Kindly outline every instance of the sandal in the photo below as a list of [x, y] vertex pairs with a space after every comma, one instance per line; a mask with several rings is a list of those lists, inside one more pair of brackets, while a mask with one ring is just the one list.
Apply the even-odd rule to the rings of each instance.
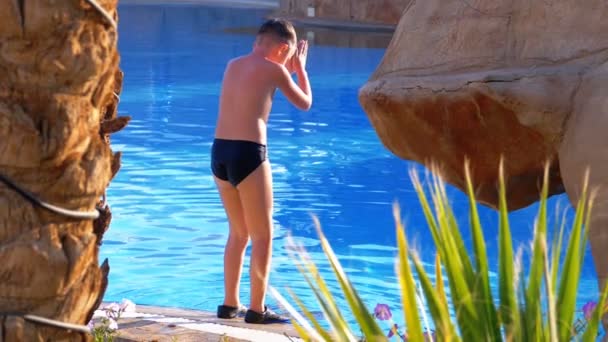
[[217, 317], [219, 318], [226, 319], [230, 319], [235, 318], [235, 317], [244, 315], [248, 310], [245, 306], [241, 305], [239, 307], [235, 307], [223, 305], [219, 305], [217, 309]]
[[246, 314], [244, 319], [246, 323], [259, 324], [286, 323], [290, 322], [290, 318], [285, 316], [280, 315], [269, 309], [265, 305], [265, 312], [261, 313], [251, 310], [247, 310]]

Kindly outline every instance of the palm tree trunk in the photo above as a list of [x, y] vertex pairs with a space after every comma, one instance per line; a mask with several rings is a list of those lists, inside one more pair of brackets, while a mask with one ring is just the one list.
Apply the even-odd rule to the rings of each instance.
[[7, 341], [88, 340], [88, 335], [37, 322], [25, 315], [29, 314], [63, 322], [85, 325], [100, 302], [106, 287], [109, 268], [106, 261], [100, 268], [98, 261], [99, 244], [111, 218], [109, 207], [99, 201], [120, 166], [120, 154], [112, 154], [107, 135], [123, 128], [129, 118], [116, 118], [116, 108], [123, 77], [118, 67], [119, 55], [117, 50], [116, 11], [117, 0], [0, 0], [0, 174], [42, 201], [71, 210], [92, 212], [99, 206], [100, 217], [96, 220], [69, 217], [45, 209], [28, 200], [5, 184], [0, 183], [0, 329], [0, 338]]

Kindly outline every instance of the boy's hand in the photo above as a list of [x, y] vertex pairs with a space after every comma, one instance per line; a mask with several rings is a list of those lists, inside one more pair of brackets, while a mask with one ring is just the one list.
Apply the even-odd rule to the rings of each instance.
[[[312, 93], [308, 76], [305, 69], [307, 60], [308, 45], [307, 41], [303, 40], [298, 43], [293, 56], [286, 62], [283, 68], [281, 68], [278, 84], [278, 88], [284, 93], [288, 100], [294, 104], [297, 107], [305, 111], [309, 110], [312, 104]], [[294, 81], [291, 75], [294, 70], [297, 74], [297, 85]]]
[[292, 65], [294, 71], [304, 71], [306, 66], [308, 49], [308, 42], [305, 40], [301, 40], [298, 44], [296, 51], [290, 62]]
[[290, 75], [294, 74], [296, 71], [295, 65], [294, 61], [296, 56], [296, 53], [294, 53], [290, 59], [285, 63], [285, 67], [286, 67]]

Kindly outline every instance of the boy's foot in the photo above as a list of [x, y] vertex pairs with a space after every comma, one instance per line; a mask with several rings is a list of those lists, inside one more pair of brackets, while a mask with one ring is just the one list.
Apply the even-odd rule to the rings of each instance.
[[261, 313], [251, 310], [247, 310], [244, 321], [247, 323], [258, 324], [285, 323], [290, 321], [290, 317], [283, 316], [276, 313], [269, 309], [265, 305], [265, 312]]
[[230, 319], [235, 318], [235, 317], [244, 315], [248, 311], [246, 307], [242, 305], [238, 306], [240, 307], [235, 307], [223, 305], [219, 305], [217, 309], [217, 317], [219, 318], [226, 319]]

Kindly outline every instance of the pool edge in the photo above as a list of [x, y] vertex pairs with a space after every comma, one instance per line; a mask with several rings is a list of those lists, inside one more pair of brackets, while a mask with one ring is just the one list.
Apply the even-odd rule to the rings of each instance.
[[[146, 305], [136, 305], [135, 312], [124, 313], [122, 318], [118, 319], [117, 341], [176, 341], [219, 341], [222, 336], [228, 337], [232, 341], [299, 341], [299, 335], [291, 324], [275, 324], [261, 325], [245, 324], [242, 318], [228, 319], [218, 319], [214, 313], [206, 311], [175, 307], [166, 307]], [[103, 310], [97, 310], [96, 316], [103, 315]], [[105, 307], [108, 303], [103, 303], [101, 308]]]

